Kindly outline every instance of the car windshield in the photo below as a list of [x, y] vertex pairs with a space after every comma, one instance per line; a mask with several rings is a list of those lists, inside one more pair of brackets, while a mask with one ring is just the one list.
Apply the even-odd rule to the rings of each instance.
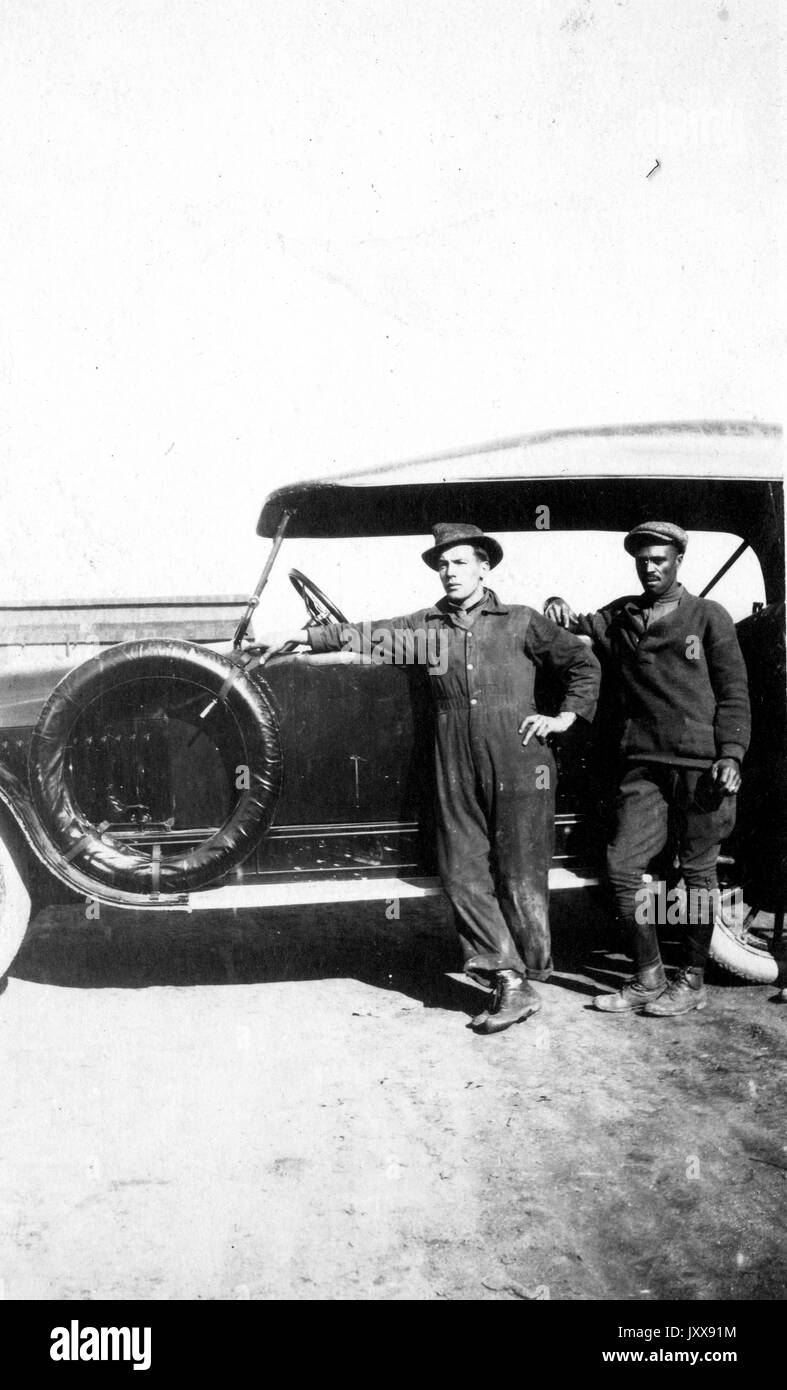
[[[443, 594], [439, 579], [424, 566], [420, 558], [429, 538], [407, 537], [352, 537], [345, 539], [285, 539], [254, 621], [257, 633], [305, 623], [305, 608], [288, 581], [288, 570], [294, 567], [306, 574], [351, 621], [391, 616], [429, 605]], [[624, 532], [534, 530], [527, 532], [495, 532], [504, 548], [504, 558], [489, 582], [503, 601], [528, 604], [539, 609], [548, 597], [560, 594], [578, 611], [591, 611], [621, 595], [640, 592], [633, 561], [623, 549]], [[692, 531], [680, 578], [690, 592], [698, 595], [741, 546], [741, 538], [733, 533]], [[753, 604], [765, 602], [763, 574], [753, 550], [746, 549], [708, 594], [723, 605], [736, 622], [751, 613]]]

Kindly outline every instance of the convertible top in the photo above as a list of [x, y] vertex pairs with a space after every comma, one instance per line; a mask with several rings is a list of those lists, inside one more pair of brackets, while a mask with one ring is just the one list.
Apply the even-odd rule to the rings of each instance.
[[539, 527], [537, 508], [549, 507], [548, 529], [626, 531], [638, 522], [664, 514], [687, 529], [718, 530], [739, 535], [755, 549], [764, 572], [769, 600], [784, 594], [782, 435], [780, 427], [752, 422], [692, 422], [542, 432], [367, 471], [289, 485], [273, 492], [263, 507], [257, 529], [259, 535], [273, 537], [285, 511], [291, 512], [286, 535], [313, 538], [407, 535], [427, 536], [436, 520], [472, 521], [490, 531], [527, 531]]

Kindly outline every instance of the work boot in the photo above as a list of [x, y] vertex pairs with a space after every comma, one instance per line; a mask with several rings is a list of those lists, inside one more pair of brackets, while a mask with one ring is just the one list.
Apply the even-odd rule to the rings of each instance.
[[496, 995], [494, 989], [489, 996], [489, 1001], [486, 1007], [479, 1013], [470, 1020], [468, 1026], [474, 1029], [478, 1028], [486, 1021], [493, 1006]]
[[482, 1034], [489, 1034], [502, 1031], [513, 1024], [526, 1019], [540, 1009], [540, 1000], [524, 975], [514, 970], [503, 970], [496, 973], [495, 996], [484, 1021], [478, 1025], [477, 1031]]
[[671, 982], [667, 990], [659, 997], [646, 1005], [644, 1011], [649, 1016], [668, 1017], [702, 1009], [706, 1006], [707, 997], [703, 982], [703, 967], [684, 967]]
[[661, 961], [655, 964], [639, 970], [636, 975], [619, 990], [612, 993], [598, 994], [593, 1001], [594, 1009], [611, 1013], [622, 1013], [642, 1009], [658, 1000], [669, 987]]

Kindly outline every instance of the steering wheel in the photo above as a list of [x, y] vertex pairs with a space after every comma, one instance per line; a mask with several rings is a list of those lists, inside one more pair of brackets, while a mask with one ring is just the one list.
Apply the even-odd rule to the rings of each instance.
[[317, 624], [325, 624], [331, 622], [338, 622], [343, 623], [348, 621], [346, 617], [342, 612], [318, 587], [315, 583], [299, 570], [292, 568], [289, 572], [289, 579], [299, 596], [303, 600], [310, 618]]

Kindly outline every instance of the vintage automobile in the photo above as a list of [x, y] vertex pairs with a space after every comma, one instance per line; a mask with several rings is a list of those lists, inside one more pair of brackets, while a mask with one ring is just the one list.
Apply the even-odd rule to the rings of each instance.
[[[432, 852], [428, 690], [419, 665], [371, 661], [352, 651], [320, 656], [297, 650], [259, 668], [247, 634], [261, 600], [260, 628], [281, 628], [288, 600], [312, 622], [389, 616], [433, 601], [435, 577], [418, 560], [436, 520], [472, 520], [500, 536], [507, 555], [496, 586], [504, 597], [536, 606], [557, 591], [585, 611], [635, 586], [621, 538], [636, 522], [658, 515], [678, 521], [692, 536], [683, 575], [690, 590], [720, 598], [734, 612], [751, 679], [755, 725], [735, 836], [724, 849], [721, 866], [730, 901], [715, 923], [713, 953], [725, 966], [752, 980], [777, 981], [787, 885], [784, 594], [784, 513], [780, 430], [760, 424], [702, 422], [541, 433], [398, 466], [280, 488], [264, 504], [257, 531], [272, 542], [259, 583], [250, 600], [127, 602], [4, 608], [0, 653], [0, 976], [7, 972], [40, 904], [64, 901], [171, 912], [375, 898], [390, 900], [440, 892]], [[556, 747], [560, 772], [552, 889], [582, 891], [598, 883], [608, 804], [612, 724], [604, 698], [593, 730], [578, 722]], [[275, 561], [285, 547], [297, 563], [289, 590]]]

